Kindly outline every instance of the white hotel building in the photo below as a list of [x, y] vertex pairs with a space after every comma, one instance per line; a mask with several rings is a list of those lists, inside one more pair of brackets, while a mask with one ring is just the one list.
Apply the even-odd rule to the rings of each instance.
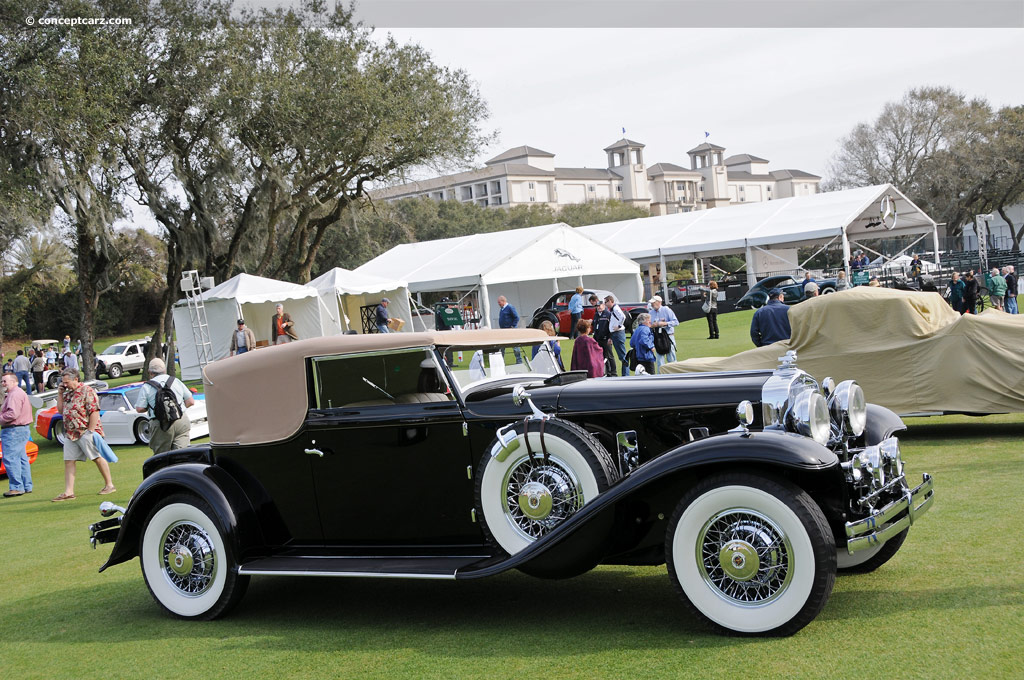
[[603, 149], [607, 157], [607, 168], [556, 168], [554, 154], [528, 146], [514, 147], [487, 161], [483, 168], [385, 188], [370, 192], [373, 199], [391, 201], [404, 198], [426, 196], [436, 200], [457, 200], [490, 207], [501, 207], [545, 203], [555, 210], [563, 205], [613, 199], [649, 209], [653, 216], [817, 193], [821, 177], [795, 169], [768, 170], [769, 160], [746, 154], [724, 157], [725, 148], [705, 142], [689, 151], [690, 169], [669, 163], [646, 164], [643, 156], [644, 144], [624, 138]]

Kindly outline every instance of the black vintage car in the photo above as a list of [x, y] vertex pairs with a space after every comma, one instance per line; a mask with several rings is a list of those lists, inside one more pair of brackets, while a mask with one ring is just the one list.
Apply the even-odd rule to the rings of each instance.
[[391, 334], [311, 339], [215, 362], [204, 369], [212, 444], [156, 455], [144, 463], [144, 479], [125, 508], [103, 504], [105, 519], [91, 526], [93, 545], [117, 541], [102, 570], [139, 556], [145, 581], [158, 604], [177, 617], [197, 619], [217, 618], [240, 600], [251, 576], [270, 575], [475, 579], [515, 568], [542, 578], [572, 577], [601, 564], [652, 565], [665, 563], [683, 602], [695, 615], [730, 633], [783, 635], [795, 632], [814, 618], [827, 602], [838, 570], [871, 571], [890, 559], [901, 547], [910, 525], [933, 501], [931, 477], [909, 489], [895, 433], [904, 425], [888, 410], [864, 403], [863, 393], [853, 381], [818, 384], [787, 357], [775, 371], [590, 379], [582, 372], [560, 372], [544, 344], [531, 362], [515, 363], [509, 345], [540, 345], [548, 336], [534, 329]]
[[[735, 309], [756, 309], [767, 303], [769, 291], [773, 288], [780, 288], [784, 295], [783, 302], [788, 305], [799, 303], [805, 299], [804, 287], [805, 281], [797, 282], [791, 275], [775, 275], [760, 280], [745, 293], [736, 303]], [[819, 294], [824, 295], [836, 292], [837, 279], [833, 278], [815, 280], [819, 287]]]

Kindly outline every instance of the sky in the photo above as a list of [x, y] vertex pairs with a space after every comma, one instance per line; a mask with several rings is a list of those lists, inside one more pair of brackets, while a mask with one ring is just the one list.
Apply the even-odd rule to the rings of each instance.
[[645, 144], [645, 163], [670, 162], [689, 167], [686, 151], [706, 140], [726, 148], [726, 154], [747, 153], [771, 160], [771, 168], [799, 169], [823, 176], [840, 141], [859, 122], [872, 122], [886, 102], [900, 99], [912, 87], [940, 84], [999, 106], [1024, 104], [1024, 78], [1018, 70], [1024, 33], [1021, 29], [547, 29], [378, 29], [403, 42], [417, 42], [432, 53], [438, 63], [467, 71], [476, 82], [492, 113], [485, 128], [498, 131], [498, 140], [478, 158], [479, 163], [511, 147], [527, 144], [555, 154], [558, 167], [607, 167], [603, 149], [624, 136]]

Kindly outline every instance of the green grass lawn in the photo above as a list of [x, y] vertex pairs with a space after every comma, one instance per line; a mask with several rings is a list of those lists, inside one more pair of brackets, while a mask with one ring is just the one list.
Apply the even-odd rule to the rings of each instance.
[[[94, 465], [80, 463], [74, 502], [52, 503], [48, 500], [62, 490], [62, 462], [59, 447], [44, 441], [34, 471], [35, 493], [0, 502], [0, 666], [4, 678], [145, 678], [184, 673], [209, 678], [376, 678], [409, 677], [480, 678], [756, 678], [1020, 678], [1019, 657], [1024, 645], [1024, 551], [1018, 514], [1024, 492], [1024, 414], [975, 418], [957, 416], [911, 420], [902, 442], [911, 477], [927, 470], [935, 476], [937, 499], [894, 559], [873, 574], [841, 576], [823, 613], [802, 631], [785, 639], [728, 638], [708, 633], [682, 610], [664, 568], [603, 567], [566, 582], [537, 580], [515, 572], [480, 581], [454, 582], [256, 577], [241, 605], [222, 621], [184, 623], [162, 614], [145, 589], [137, 559], [97, 574], [111, 547], [88, 548], [87, 524], [100, 519], [96, 508], [102, 499], [124, 504], [140, 481], [146, 447], [116, 447], [121, 461], [111, 467], [118, 492], [105, 498], [95, 495], [103, 484]], [[708, 341], [703, 320], [680, 325], [680, 357], [731, 353], [751, 346], [746, 334], [749, 312], [721, 316], [723, 341]]]

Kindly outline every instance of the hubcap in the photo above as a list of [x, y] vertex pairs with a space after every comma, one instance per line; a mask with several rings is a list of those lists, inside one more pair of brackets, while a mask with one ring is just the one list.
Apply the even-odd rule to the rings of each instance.
[[503, 500], [504, 510], [511, 525], [521, 536], [532, 541], [542, 536], [574, 514], [584, 503], [582, 487], [569, 465], [556, 456], [550, 456], [546, 464], [539, 456], [533, 459], [524, 456], [511, 465], [505, 475], [503, 485], [505, 492]]
[[550, 514], [552, 507], [552, 498], [550, 490], [543, 484], [534, 481], [525, 484], [520, 492], [518, 500], [519, 507], [523, 514], [532, 520], [538, 520], [546, 518]]
[[760, 606], [780, 596], [787, 588], [792, 578], [791, 549], [790, 540], [775, 522], [758, 512], [748, 509], [731, 509], [715, 514], [702, 528], [697, 537], [696, 554], [702, 578], [721, 598], [732, 603], [747, 606]]
[[213, 542], [205, 530], [194, 522], [182, 521], [170, 526], [164, 534], [161, 542], [162, 560], [164, 567], [164, 575], [169, 584], [185, 596], [194, 597], [201, 595], [207, 591], [213, 583], [217, 568], [217, 556]]
[[724, 545], [719, 555], [719, 563], [725, 574], [736, 581], [748, 581], [756, 575], [759, 567], [759, 561], [757, 552], [748, 542], [741, 540], [733, 540]]

